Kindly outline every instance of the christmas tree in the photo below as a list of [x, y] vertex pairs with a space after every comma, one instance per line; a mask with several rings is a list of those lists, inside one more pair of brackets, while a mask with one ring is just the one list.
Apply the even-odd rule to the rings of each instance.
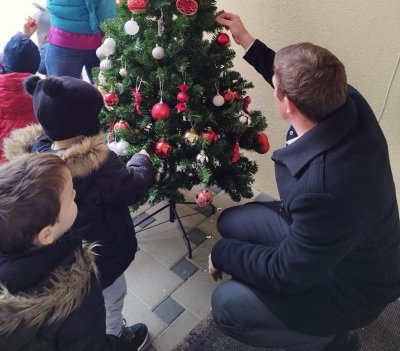
[[108, 135], [109, 147], [127, 160], [134, 153], [142, 149], [148, 150], [151, 155], [154, 168], [157, 172], [154, 185], [150, 190], [146, 199], [150, 204], [166, 198], [171, 201], [183, 201], [183, 196], [179, 189], [190, 189], [199, 183], [205, 188], [196, 195], [196, 202], [202, 207], [212, 202], [212, 194], [206, 189], [213, 184], [224, 190], [236, 201], [251, 197], [253, 177], [257, 170], [257, 164], [242, 155], [241, 150], [252, 150], [263, 154], [269, 150], [268, 138], [263, 132], [267, 125], [260, 111], [251, 111], [249, 105], [251, 100], [246, 91], [254, 86], [233, 69], [234, 51], [229, 47], [230, 37], [215, 21], [217, 9], [215, 0], [117, 0], [119, 17], [104, 22], [102, 28], [105, 34], [103, 44], [96, 52], [101, 60], [100, 67], [94, 70], [95, 81], [104, 98], [105, 107], [99, 117]]

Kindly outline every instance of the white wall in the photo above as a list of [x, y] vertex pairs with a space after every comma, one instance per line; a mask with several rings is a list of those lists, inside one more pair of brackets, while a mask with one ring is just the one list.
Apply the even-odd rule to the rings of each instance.
[[[400, 0], [327, 0], [323, 1], [317, 0], [288, 1], [258, 0], [246, 1], [238, 0], [218, 0], [219, 9], [239, 14], [250, 32], [275, 50], [287, 45], [304, 41], [309, 41], [329, 49], [345, 64], [349, 83], [353, 85], [366, 97], [378, 118], [382, 109], [387, 89], [400, 54]], [[243, 49], [236, 45], [231, 46], [236, 50], [235, 69], [241, 72], [243, 77], [253, 82], [256, 87], [249, 92], [252, 99], [251, 109], [261, 109], [266, 116], [269, 125], [266, 131], [271, 143], [271, 150], [282, 148], [287, 126], [275, 113], [272, 97], [272, 91], [259, 74], [242, 59]], [[386, 107], [380, 123], [388, 142], [391, 161], [397, 189], [397, 196], [400, 201], [400, 66], [391, 87]], [[274, 196], [278, 196], [275, 184], [273, 165], [270, 152], [265, 155], [250, 153], [249, 157], [258, 161], [260, 169], [256, 177], [255, 187]]]

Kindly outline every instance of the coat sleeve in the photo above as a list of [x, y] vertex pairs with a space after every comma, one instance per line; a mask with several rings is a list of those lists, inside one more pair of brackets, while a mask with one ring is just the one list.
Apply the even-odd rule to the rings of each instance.
[[256, 40], [247, 52], [243, 58], [256, 69], [273, 88], [272, 80], [274, 64], [275, 52], [257, 39]]
[[306, 194], [292, 201], [290, 209], [293, 221], [288, 232], [278, 247], [271, 247], [228, 239], [222, 239], [214, 247], [212, 251], [212, 262], [216, 268], [231, 275], [235, 278], [266, 291], [292, 293], [301, 292], [323, 280], [361, 240], [360, 221], [345, 204], [332, 196], [317, 194]]
[[122, 206], [128, 206], [136, 203], [142, 199], [153, 182], [153, 174], [151, 162], [147, 156], [140, 154], [135, 154], [127, 164], [125, 165], [121, 158], [112, 152], [111, 152], [109, 157], [101, 172], [95, 181], [99, 188], [104, 201], [110, 204]]

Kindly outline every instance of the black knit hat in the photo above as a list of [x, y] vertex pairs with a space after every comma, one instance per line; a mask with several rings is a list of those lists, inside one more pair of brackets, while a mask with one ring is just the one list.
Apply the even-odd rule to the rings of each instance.
[[33, 41], [21, 34], [16, 34], [9, 40], [4, 49], [3, 62], [4, 60], [4, 66], [7, 73], [17, 72], [22, 73], [30, 73], [35, 74], [39, 68], [40, 60], [40, 56], [39, 49]]
[[24, 86], [26, 91], [33, 96], [33, 106], [36, 117], [46, 134], [54, 141], [63, 140], [82, 135], [87, 136], [97, 135], [100, 129], [99, 114], [103, 106], [103, 99], [99, 91], [89, 83], [79, 79], [65, 76], [61, 77], [49, 77], [45, 79], [41, 79], [36, 76], [32, 76], [24, 80]]

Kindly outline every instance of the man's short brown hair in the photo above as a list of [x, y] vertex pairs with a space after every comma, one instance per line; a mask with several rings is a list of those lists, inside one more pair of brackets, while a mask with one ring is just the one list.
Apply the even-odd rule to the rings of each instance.
[[281, 99], [285, 96], [294, 102], [301, 113], [311, 120], [318, 122], [325, 119], [333, 112], [343, 105], [346, 100], [347, 92], [347, 83], [346, 74], [344, 66], [336, 56], [326, 49], [310, 43], [300, 43], [284, 47], [276, 53], [274, 64], [274, 72], [277, 85], [277, 96]]
[[25, 252], [32, 248], [34, 239], [42, 229], [48, 225], [54, 225], [58, 219], [61, 207], [60, 198], [66, 184], [65, 169], [65, 163], [58, 155], [47, 153], [22, 156], [0, 166], [0, 252], [4, 254], [13, 254]]

